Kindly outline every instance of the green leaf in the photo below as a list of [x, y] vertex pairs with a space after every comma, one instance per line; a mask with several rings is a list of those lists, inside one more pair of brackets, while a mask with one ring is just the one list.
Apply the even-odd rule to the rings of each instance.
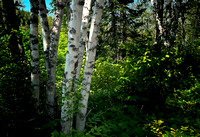
[[167, 55], [165, 57], [169, 58], [171, 56]]

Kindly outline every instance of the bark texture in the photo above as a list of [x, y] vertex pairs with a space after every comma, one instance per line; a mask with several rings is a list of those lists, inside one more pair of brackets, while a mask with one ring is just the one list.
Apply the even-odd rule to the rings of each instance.
[[86, 119], [87, 115], [87, 109], [89, 94], [91, 82], [93, 70], [94, 64], [95, 66], [96, 49], [98, 42], [98, 36], [99, 26], [101, 19], [103, 9], [104, 5], [104, 0], [97, 0], [95, 4], [95, 9], [94, 7], [93, 15], [91, 23], [89, 39], [88, 46], [88, 48], [86, 52], [86, 60], [84, 69], [84, 73], [81, 92], [82, 98], [82, 99], [78, 102], [82, 104], [82, 107], [79, 108], [79, 112], [80, 111], [77, 115], [77, 124], [76, 126], [77, 130], [82, 131], [84, 130], [85, 126]]
[[197, 24], [198, 14], [199, 8], [199, 4], [196, 11], [196, 16], [193, 29], [192, 41], [191, 46], [191, 51], [190, 52], [192, 55], [193, 51], [192, 48], [193, 50], [193, 45], [195, 37], [195, 33]]
[[49, 57], [49, 61], [47, 71], [47, 91], [46, 96], [47, 94], [46, 102], [47, 106], [47, 110], [49, 110], [49, 115], [53, 118], [55, 117], [55, 113], [56, 101], [55, 102], [56, 94], [56, 89], [55, 85], [56, 75], [56, 70], [57, 56], [58, 46], [60, 31], [62, 22], [63, 12], [64, 4], [64, 0], [56, 0], [56, 9], [55, 14], [54, 21], [50, 36], [50, 40]]
[[165, 39], [164, 44], [167, 50], [170, 46], [170, 40], [169, 39], [170, 35], [170, 31], [172, 20], [172, 0], [167, 0], [166, 9], [166, 22], [167, 20], [166, 24], [166, 28]]
[[76, 80], [79, 81], [81, 69], [82, 68], [82, 64], [85, 48], [87, 46], [88, 38], [87, 34], [88, 24], [88, 23], [90, 15], [89, 14], [91, 7], [91, 0], [86, 0], [84, 4], [82, 17], [81, 30], [81, 34], [79, 44], [79, 49], [78, 60], [78, 64], [76, 76]]
[[45, 3], [45, 0], [40, 0], [40, 16], [42, 29], [43, 39], [43, 44], [44, 56], [47, 72], [47, 80], [46, 99], [46, 109], [48, 116], [53, 119], [56, 115], [56, 109], [55, 111], [56, 105], [56, 89], [55, 85], [56, 75], [56, 69], [57, 55], [59, 38], [61, 26], [62, 21], [64, 4], [64, 0], [56, 0], [56, 8], [53, 26], [50, 34], [47, 16], [47, 11]]
[[50, 36], [49, 25], [47, 17], [47, 12], [48, 14], [46, 7], [45, 0], [39, 0], [40, 18], [42, 32], [43, 38], [43, 45], [44, 57], [46, 68], [48, 68], [49, 52]]
[[174, 0], [174, 19], [172, 28], [171, 39], [171, 47], [169, 48], [172, 48], [173, 47], [175, 43], [176, 37], [178, 26], [178, 21], [180, 10], [180, 3], [181, 5], [180, 0]]
[[[63, 105], [61, 109], [61, 132], [65, 134], [70, 134], [72, 129], [73, 115], [73, 100], [72, 95], [74, 91], [75, 85], [74, 87], [74, 83], [76, 75], [76, 71], [78, 64], [78, 59], [79, 43], [80, 35], [81, 23], [84, 0], [72, 0], [72, 11], [69, 25], [68, 42], [68, 46], [66, 56], [66, 60], [64, 73], [63, 80], [62, 95], [63, 99], [62, 101]], [[71, 96], [71, 98], [66, 99], [68, 98], [65, 96]]]
[[30, 0], [31, 8], [30, 28], [30, 34], [31, 52], [31, 83], [33, 87], [33, 98], [34, 98], [36, 102], [35, 106], [38, 107], [39, 105], [39, 80], [40, 74], [39, 59], [39, 55], [38, 38], [38, 10], [39, 4], [37, 0]]

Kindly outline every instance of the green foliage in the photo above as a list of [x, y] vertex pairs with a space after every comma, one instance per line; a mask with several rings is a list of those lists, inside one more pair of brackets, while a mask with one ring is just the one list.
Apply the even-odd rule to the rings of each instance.
[[[16, 14], [18, 17], [18, 26], [23, 26], [16, 30], [13, 29], [15, 24], [9, 28], [5, 16], [7, 11], [3, 10], [2, 2], [0, 2], [0, 72], [0, 121], [1, 125], [0, 136], [20, 136], [27, 131], [29, 136], [42, 136], [63, 137], [72, 136], [77, 137], [82, 136], [91, 137], [100, 136], [104, 137], [127, 136], [161, 136], [165, 137], [170, 136], [200, 136], [200, 130], [199, 126], [200, 122], [200, 112], [199, 108], [200, 104], [200, 76], [199, 72], [200, 68], [199, 64], [200, 60], [199, 18], [196, 16], [199, 8], [199, 2], [196, 0], [188, 3], [187, 8], [182, 10], [185, 14], [185, 34], [182, 27], [178, 27], [176, 40], [170, 50], [166, 50], [162, 42], [154, 45], [155, 22], [152, 15], [151, 7], [147, 4], [137, 2], [118, 0], [108, 1], [104, 10], [102, 22], [100, 30], [99, 43], [97, 54], [97, 59], [93, 73], [89, 100], [87, 121], [85, 130], [81, 132], [73, 129], [73, 135], [65, 135], [60, 132], [60, 119], [49, 120], [44, 112], [45, 108], [46, 72], [43, 56], [42, 38], [39, 34], [40, 59], [41, 77], [40, 76], [41, 102], [40, 114], [36, 115], [35, 111], [32, 106], [30, 79], [30, 57], [29, 28], [29, 12], [21, 11], [17, 9]], [[56, 88], [59, 108], [62, 104], [62, 99], [72, 99], [74, 104], [72, 110], [66, 112], [75, 116], [82, 104], [79, 104], [81, 86], [81, 82], [75, 82], [79, 87], [72, 93], [67, 93], [65, 98], [61, 98], [63, 72], [65, 64], [65, 59], [67, 48], [67, 25], [62, 25], [59, 42], [57, 59]], [[21, 59], [12, 47], [17, 44], [11, 40], [14, 36], [17, 40], [15, 41], [23, 46], [24, 53]], [[196, 31], [193, 38], [193, 36], [195, 20], [197, 21]], [[52, 13], [55, 11], [55, 0], [51, 2], [53, 7]], [[51, 27], [53, 23], [53, 19], [49, 17]], [[83, 67], [80, 74], [82, 80]], [[183, 40], [184, 36], [186, 41], [185, 46]], [[72, 104], [68, 104], [69, 109]], [[65, 18], [62, 23], [66, 22]]]
[[57, 63], [56, 70], [57, 68], [56, 75], [56, 89], [58, 94], [60, 95], [60, 91], [62, 91], [62, 81], [63, 75], [65, 64], [66, 55], [67, 49], [67, 35], [64, 29], [61, 29], [59, 40], [59, 44], [57, 58]]
[[[94, 71], [91, 91], [89, 103], [89, 106], [92, 111], [88, 119], [86, 133], [87, 135], [96, 136], [132, 136], [130, 135], [139, 136], [143, 136], [147, 135], [154, 136], [198, 136], [199, 128], [195, 126], [199, 124], [198, 114], [199, 112], [198, 104], [199, 100], [199, 75], [198, 71], [199, 65], [194, 62], [199, 62], [198, 47], [193, 55], [182, 55], [185, 53], [167, 51], [163, 50], [160, 55], [156, 52], [155, 48], [147, 45], [139, 47], [135, 45], [124, 45], [124, 47], [128, 47], [134, 55], [129, 55], [118, 63], [109, 58], [106, 59], [100, 58], [96, 61], [96, 65]], [[130, 123], [135, 123], [134, 128], [129, 133], [127, 130], [132, 127]], [[136, 123], [141, 120], [138, 130], [136, 127], [138, 123]], [[120, 118], [118, 120], [118, 113]], [[113, 114], [115, 114], [113, 119]]]
[[[35, 114], [34, 111], [32, 104], [33, 104], [33, 100], [31, 98], [32, 94], [31, 92], [30, 73], [30, 59], [29, 55], [30, 51], [29, 46], [29, 31], [27, 31], [23, 28], [19, 28], [21, 29], [18, 31], [14, 31], [9, 35], [5, 35], [0, 38], [0, 42], [1, 46], [0, 51], [1, 51], [0, 64], [1, 64], [0, 71], [1, 71], [0, 76], [1, 77], [0, 84], [0, 119], [1, 127], [3, 127], [1, 130], [2, 135], [7, 134], [6, 132], [12, 131], [14, 133], [8, 133], [11, 135], [21, 131], [20, 129], [23, 125], [28, 123], [27, 121]], [[23, 45], [21, 45], [24, 49], [24, 56], [22, 56], [20, 60], [14, 60], [19, 57], [16, 57], [11, 54], [11, 50], [9, 46], [8, 47], [11, 35], [15, 35], [20, 39], [22, 40]]]

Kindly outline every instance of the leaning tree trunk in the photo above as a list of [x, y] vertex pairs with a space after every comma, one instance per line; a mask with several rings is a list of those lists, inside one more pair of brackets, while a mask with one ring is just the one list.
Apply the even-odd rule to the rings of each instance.
[[47, 87], [46, 98], [47, 110], [49, 111], [49, 115], [53, 118], [55, 117], [55, 113], [56, 101], [55, 102], [56, 94], [56, 89], [55, 85], [56, 77], [56, 70], [57, 56], [58, 46], [60, 31], [62, 22], [63, 12], [64, 4], [64, 0], [56, 0], [56, 8], [54, 20], [53, 26], [51, 32], [50, 44], [49, 53], [49, 61], [47, 71]]
[[87, 46], [88, 38], [87, 33], [88, 25], [89, 17], [90, 17], [89, 15], [91, 7], [91, 0], [86, 0], [84, 4], [83, 11], [82, 19], [81, 30], [81, 35], [79, 43], [79, 49], [78, 60], [78, 64], [76, 76], [76, 80], [79, 81], [81, 69], [82, 68], [82, 64], [85, 48]]
[[63, 78], [62, 95], [63, 99], [62, 101], [63, 105], [61, 109], [61, 132], [65, 134], [70, 134], [72, 129], [73, 117], [73, 95], [75, 86], [74, 85], [75, 78], [76, 74], [76, 70], [78, 65], [78, 60], [79, 42], [80, 36], [81, 22], [84, 0], [72, 0], [72, 10], [71, 17], [69, 25], [68, 42], [68, 46], [66, 56], [66, 60], [64, 74]]
[[46, 7], [45, 0], [39, 0], [40, 17], [41, 26], [43, 38], [43, 47], [44, 55], [45, 65], [47, 69], [48, 67], [49, 53], [50, 37], [49, 25], [47, 17], [47, 11]]
[[[87, 33], [88, 27], [89, 15], [91, 7], [91, 0], [86, 0], [83, 8], [82, 22], [81, 29], [81, 34], [79, 46], [78, 64], [76, 76], [76, 80], [78, 80], [79, 82], [80, 74], [82, 66], [83, 58], [86, 45], [87, 47], [88, 39]], [[80, 122], [78, 115], [77, 117], [76, 120], [76, 127], [78, 130], [78, 125], [80, 125], [79, 121]]]
[[56, 75], [56, 69], [57, 55], [59, 38], [61, 26], [62, 21], [64, 4], [64, 0], [56, 0], [56, 8], [54, 22], [51, 32], [51, 34], [50, 34], [48, 22], [47, 17], [47, 11], [45, 3], [45, 0], [40, 0], [40, 16], [42, 29], [43, 39], [43, 46], [45, 63], [47, 71], [47, 80], [46, 99], [46, 110], [49, 117], [53, 119], [54, 117], [55, 119], [56, 113], [55, 109], [56, 107], [56, 99], [55, 101], [56, 95], [56, 89], [55, 85]]
[[35, 102], [35, 107], [38, 107], [39, 105], [39, 80], [40, 74], [39, 59], [39, 55], [38, 38], [38, 5], [39, 5], [37, 0], [30, 0], [31, 8], [30, 28], [30, 34], [31, 52], [31, 83], [33, 87], [33, 98], [35, 99], [36, 103]]
[[86, 60], [84, 70], [84, 74], [83, 79], [81, 92], [82, 98], [79, 102], [81, 105], [82, 103], [82, 107], [79, 107], [79, 111], [77, 115], [77, 124], [76, 126], [77, 130], [82, 131], [84, 130], [85, 126], [86, 119], [87, 115], [87, 109], [89, 94], [91, 82], [92, 77], [93, 69], [95, 62], [96, 53], [96, 49], [98, 42], [98, 36], [99, 26], [101, 19], [103, 9], [104, 5], [104, 0], [97, 0], [95, 6], [95, 8], [93, 12], [93, 17], [91, 23], [89, 39], [87, 52], [86, 53]]

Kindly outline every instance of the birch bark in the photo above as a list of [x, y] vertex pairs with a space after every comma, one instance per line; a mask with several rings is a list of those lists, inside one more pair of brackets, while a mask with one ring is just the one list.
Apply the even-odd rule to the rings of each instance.
[[157, 53], [161, 53], [161, 44], [158, 44], [162, 42], [163, 42], [164, 38], [163, 31], [164, 30], [163, 27], [163, 8], [164, 0], [151, 0], [151, 4], [153, 5], [153, 11], [155, 15], [156, 29], [155, 27], [156, 34], [155, 39], [156, 37], [156, 40], [153, 45], [155, 46], [155, 49]]
[[37, 0], [30, 0], [31, 10], [30, 27], [30, 34], [31, 52], [31, 83], [33, 87], [33, 98], [34, 98], [36, 102], [35, 103], [35, 107], [38, 107], [39, 105], [39, 80], [40, 74], [39, 59], [39, 55], [38, 38], [38, 6], [39, 4]]
[[[78, 64], [78, 60], [79, 42], [80, 36], [81, 22], [84, 0], [72, 0], [72, 11], [69, 25], [68, 42], [68, 46], [66, 56], [66, 60], [64, 74], [63, 78], [62, 95], [63, 99], [62, 101], [63, 105], [61, 109], [61, 132], [65, 134], [71, 134], [73, 118], [73, 112], [72, 114], [73, 108], [73, 101], [72, 94], [74, 91], [74, 83], [76, 75], [76, 71]], [[69, 99], [67, 99], [66, 95], [72, 97]]]
[[56, 94], [55, 82], [56, 78], [56, 69], [57, 57], [58, 45], [60, 32], [62, 20], [63, 15], [64, 1], [65, 0], [56, 0], [56, 9], [55, 14], [54, 21], [50, 36], [50, 41], [49, 56], [49, 60], [47, 72], [47, 79], [48, 77], [47, 84], [47, 99], [46, 101], [47, 107], [49, 111], [49, 115], [53, 118], [55, 117], [55, 113], [56, 101], [55, 102]]
[[44, 56], [46, 65], [47, 73], [47, 80], [46, 99], [46, 109], [48, 116], [49, 116], [53, 119], [54, 118], [56, 114], [55, 110], [56, 104], [55, 97], [56, 99], [56, 89], [55, 85], [56, 75], [56, 69], [57, 55], [59, 38], [61, 26], [62, 21], [64, 4], [64, 0], [56, 0], [56, 8], [53, 26], [50, 34], [49, 27], [47, 17], [47, 11], [45, 3], [45, 0], [40, 0], [40, 12], [41, 24], [42, 28], [43, 40]]
[[166, 32], [164, 44], [167, 50], [170, 46], [170, 42], [169, 39], [171, 26], [172, 20], [172, 0], [167, 0], [166, 9], [166, 21], [167, 19], [166, 26]]
[[43, 45], [44, 57], [46, 68], [46, 69], [48, 68], [49, 52], [50, 36], [49, 25], [47, 17], [47, 11], [46, 7], [45, 0], [39, 0], [40, 17], [41, 26], [43, 38]]
[[99, 26], [101, 19], [103, 9], [104, 5], [104, 0], [97, 0], [95, 4], [95, 8], [93, 12], [92, 22], [91, 23], [89, 39], [87, 52], [86, 53], [86, 61], [84, 69], [84, 74], [83, 78], [82, 87], [83, 90], [81, 90], [82, 99], [78, 102], [82, 104], [84, 104], [79, 109], [80, 112], [77, 115], [77, 124], [76, 126], [77, 130], [82, 131], [84, 130], [85, 126], [86, 119], [87, 115], [87, 109], [89, 94], [91, 81], [93, 70], [93, 69], [95, 62], [96, 53], [96, 49], [98, 42], [98, 36]]
[[161, 38], [159, 36], [162, 34], [163, 30], [162, 22], [163, 18], [162, 19], [163, 15], [163, 0], [151, 0], [151, 3], [153, 7], [153, 11], [155, 15], [156, 25], [156, 39], [157, 39]]
[[82, 68], [82, 64], [85, 48], [87, 46], [88, 38], [87, 34], [88, 24], [89, 18], [89, 14], [91, 7], [91, 0], [85, 0], [85, 2], [83, 8], [82, 22], [81, 25], [81, 35], [79, 43], [79, 49], [78, 60], [78, 64], [76, 76], [76, 80], [79, 81], [81, 69]]

